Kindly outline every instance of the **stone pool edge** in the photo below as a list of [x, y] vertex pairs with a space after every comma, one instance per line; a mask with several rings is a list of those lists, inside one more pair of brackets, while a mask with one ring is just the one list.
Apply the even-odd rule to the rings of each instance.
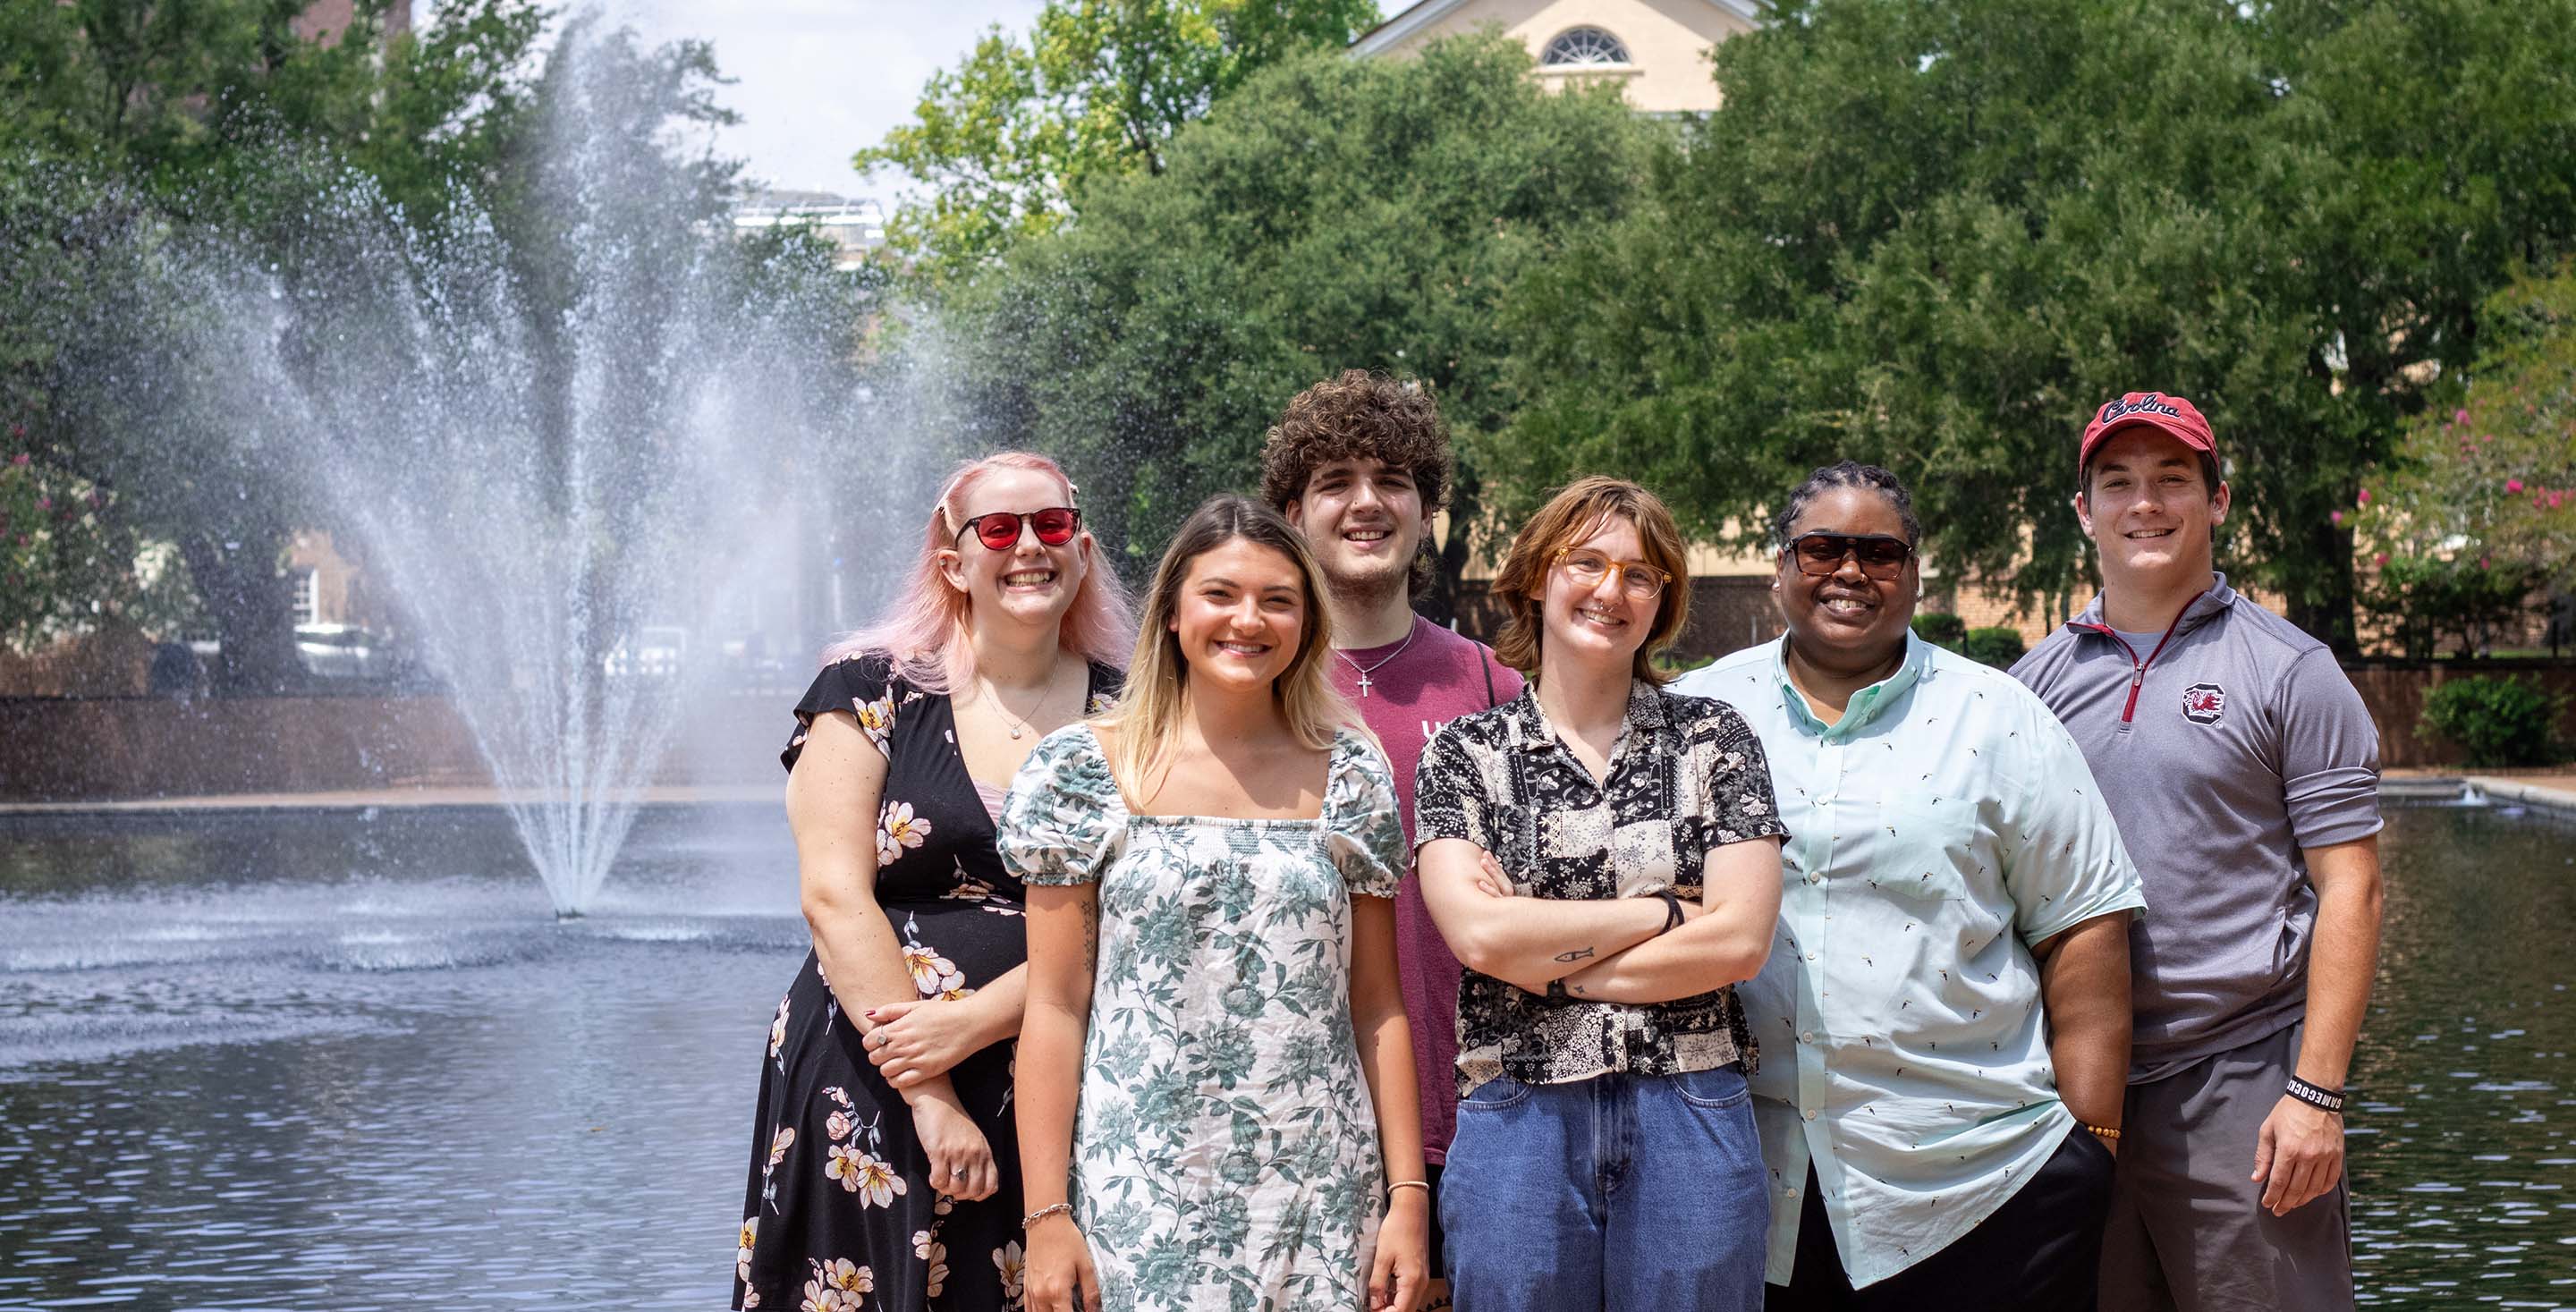
[[2576, 820], [2576, 791], [2542, 782], [2505, 776], [2465, 774], [2387, 776], [2381, 780], [2381, 796], [2390, 801], [2443, 803], [2457, 805], [2517, 805], [2567, 820]]

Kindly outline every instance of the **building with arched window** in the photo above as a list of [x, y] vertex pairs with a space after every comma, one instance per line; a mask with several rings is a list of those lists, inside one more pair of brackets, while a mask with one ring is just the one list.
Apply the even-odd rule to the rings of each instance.
[[1717, 43], [1755, 27], [1769, 7], [1763, 0], [1414, 0], [1354, 42], [1351, 53], [1362, 57], [1412, 53], [1431, 40], [1492, 27], [1527, 45], [1538, 64], [1538, 76], [1557, 85], [1610, 79], [1619, 83], [1626, 101], [1642, 113], [1680, 113], [1713, 111], [1721, 100], [1706, 54]]

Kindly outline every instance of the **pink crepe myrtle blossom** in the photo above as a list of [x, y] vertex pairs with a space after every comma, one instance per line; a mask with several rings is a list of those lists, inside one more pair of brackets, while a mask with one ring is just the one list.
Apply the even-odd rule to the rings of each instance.
[[2335, 525], [2340, 526], [2345, 516], [2341, 510], [2335, 510], [2330, 513], [2330, 522]]
[[2524, 482], [2518, 478], [2510, 478], [2506, 481], [2505, 490], [2510, 494], [2520, 494], [2524, 489]]

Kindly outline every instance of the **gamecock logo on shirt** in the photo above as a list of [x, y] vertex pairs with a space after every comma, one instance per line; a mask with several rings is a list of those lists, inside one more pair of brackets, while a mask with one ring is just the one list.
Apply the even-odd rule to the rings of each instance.
[[2216, 684], [2200, 683], [2186, 688], [2182, 695], [2182, 711], [2185, 718], [2196, 723], [2215, 724], [2223, 714], [2226, 695], [2222, 687]]

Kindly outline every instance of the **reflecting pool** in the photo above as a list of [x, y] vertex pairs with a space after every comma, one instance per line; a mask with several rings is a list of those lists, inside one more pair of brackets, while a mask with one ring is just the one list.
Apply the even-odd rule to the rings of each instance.
[[[770, 807], [648, 808], [594, 914], [560, 924], [499, 812], [308, 813], [0, 820], [0, 1308], [112, 1305], [183, 1308], [721, 1307], [727, 1298], [759, 1057], [776, 999], [804, 948], [783, 819]], [[2414, 1309], [2576, 1306], [2576, 1157], [2567, 1052], [2576, 1048], [2576, 828], [2470, 810], [2408, 809], [2392, 813], [2386, 962], [2353, 1080], [2356, 1245], [2365, 1305]]]
[[2427, 807], [2393, 809], [2382, 847], [2388, 887], [2381, 970], [2350, 1083], [2358, 1105], [2349, 1122], [2356, 1269], [2364, 1306], [2418, 1309], [2488, 1306], [2529, 1308], [2576, 1306], [2576, 1005], [2576, 825], [2482, 810]]

